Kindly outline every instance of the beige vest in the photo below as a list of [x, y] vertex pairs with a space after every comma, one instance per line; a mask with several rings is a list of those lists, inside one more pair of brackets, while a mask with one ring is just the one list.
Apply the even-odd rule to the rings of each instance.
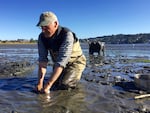
[[82, 51], [79, 41], [78, 41], [74, 43], [73, 46], [71, 57], [70, 56], [69, 62], [74, 62], [78, 57], [82, 55]]

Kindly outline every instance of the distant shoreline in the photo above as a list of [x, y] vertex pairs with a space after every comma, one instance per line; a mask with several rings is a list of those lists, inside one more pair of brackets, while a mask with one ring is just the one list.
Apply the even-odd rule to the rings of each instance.
[[9, 44], [13, 44], [11, 45], [16, 44], [37, 44], [37, 42], [31, 42], [33, 43], [29, 42], [7, 42], [3, 43], [5, 42], [0, 42], [0, 44], [4, 44], [2, 45]]

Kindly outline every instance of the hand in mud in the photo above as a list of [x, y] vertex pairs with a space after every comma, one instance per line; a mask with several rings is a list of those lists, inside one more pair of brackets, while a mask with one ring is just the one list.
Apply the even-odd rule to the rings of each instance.
[[50, 92], [50, 90], [48, 89], [44, 89], [43, 88], [42, 93], [47, 94], [51, 93]]
[[49, 85], [45, 85], [44, 89], [42, 85], [37, 85], [35, 89], [35, 92], [38, 93], [49, 94], [50, 93], [50, 89]]
[[40, 90], [36, 87], [34, 91], [35, 92], [39, 94], [49, 94], [50, 92], [50, 90], [46, 89], [40, 89]]
[[43, 86], [41, 85], [37, 85], [35, 89], [36, 92], [41, 93], [43, 88]]
[[42, 90], [43, 93], [48, 94], [50, 93], [50, 87], [47, 83]]

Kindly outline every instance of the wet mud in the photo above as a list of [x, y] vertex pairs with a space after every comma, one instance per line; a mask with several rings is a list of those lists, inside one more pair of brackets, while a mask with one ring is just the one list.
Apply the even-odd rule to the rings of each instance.
[[5, 62], [4, 62], [0, 64], [0, 71], [1, 77], [6, 77], [17, 76], [21, 76], [26, 75], [33, 71], [35, 67], [35, 64], [30, 63], [32, 62], [24, 61], [15, 61], [7, 62], [9, 61]]

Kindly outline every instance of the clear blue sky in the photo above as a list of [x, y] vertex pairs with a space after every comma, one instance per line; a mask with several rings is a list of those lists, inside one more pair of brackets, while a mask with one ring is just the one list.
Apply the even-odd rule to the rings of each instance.
[[39, 34], [41, 31], [36, 25], [39, 19], [40, 14], [45, 11], [53, 11], [58, 17], [60, 24], [69, 28], [74, 31], [79, 38], [89, 38], [93, 37], [110, 35], [123, 34], [127, 34], [150, 33], [150, 0], [0, 0], [0, 40], [5, 40], [28, 39], [37, 39]]

